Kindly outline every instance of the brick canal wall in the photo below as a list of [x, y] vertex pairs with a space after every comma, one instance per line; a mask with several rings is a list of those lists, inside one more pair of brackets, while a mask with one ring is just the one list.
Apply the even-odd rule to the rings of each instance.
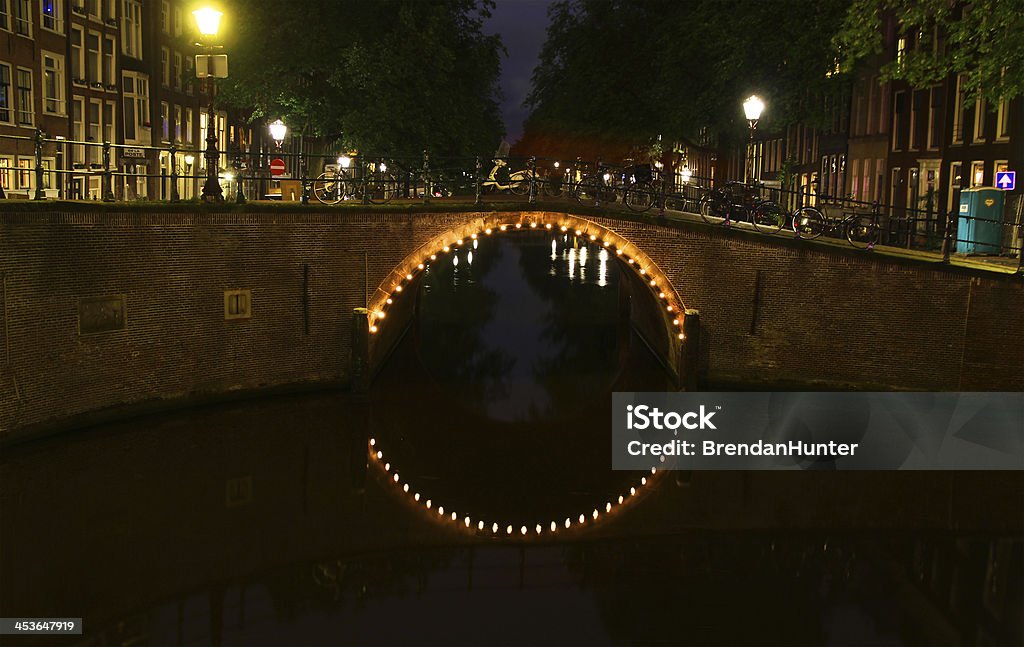
[[[0, 214], [0, 436], [9, 437], [57, 425], [82, 423], [104, 409], [116, 416], [127, 405], [181, 401], [259, 389], [303, 385], [344, 385], [350, 377], [352, 314], [414, 251], [450, 231], [463, 235], [486, 222], [519, 220], [520, 213], [357, 213], [339, 210], [187, 211], [168, 213], [55, 211]], [[653, 224], [651, 220], [589, 218], [636, 245], [664, 272], [687, 307], [700, 310], [702, 366], [709, 381], [809, 382], [939, 390], [1024, 389], [1024, 286], [1018, 278], [952, 268], [689, 223]], [[251, 317], [226, 319], [225, 290], [248, 290]], [[553, 212], [542, 217], [558, 223], [571, 216]]]

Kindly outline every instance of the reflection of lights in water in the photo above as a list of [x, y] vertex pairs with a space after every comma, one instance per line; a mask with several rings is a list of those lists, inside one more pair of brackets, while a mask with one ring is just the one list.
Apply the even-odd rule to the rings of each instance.
[[478, 243], [479, 241], [475, 239], [475, 235], [474, 237], [473, 246], [474, 250], [478, 248]]
[[607, 286], [607, 269], [608, 254], [605, 249], [601, 249], [599, 253], [598, 285], [602, 287]]
[[473, 262], [473, 253], [474, 252], [470, 251], [467, 256], [467, 263], [471, 265]]
[[575, 278], [576, 256], [576, 251], [574, 247], [569, 250], [569, 256], [568, 277], [571, 281]]
[[580, 263], [581, 269], [586, 264], [588, 255], [588, 246], [583, 246], [580, 250]]
[[557, 241], [553, 238], [551, 242], [551, 260], [553, 261], [557, 260]]
[[457, 255], [454, 255], [453, 258], [453, 265], [457, 267], [459, 263], [459, 259]]

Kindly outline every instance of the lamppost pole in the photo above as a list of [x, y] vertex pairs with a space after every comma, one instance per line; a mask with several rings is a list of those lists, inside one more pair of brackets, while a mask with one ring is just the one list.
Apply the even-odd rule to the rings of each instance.
[[749, 135], [746, 159], [745, 183], [749, 185], [753, 183], [753, 168], [754, 134], [759, 118], [765, 106], [762, 100], [755, 95], [751, 95], [743, 104], [744, 112], [748, 122], [749, 130]]
[[211, 41], [217, 34], [221, 12], [210, 8], [203, 8], [193, 12], [202, 36], [208, 40], [206, 47], [207, 52], [206, 61], [206, 78], [208, 94], [208, 103], [206, 149], [204, 155], [206, 162], [206, 180], [202, 190], [202, 200], [208, 202], [220, 202], [224, 201], [223, 192], [218, 179], [219, 159], [219, 152], [217, 148], [216, 117], [214, 110], [214, 73], [213, 54], [216, 48]]

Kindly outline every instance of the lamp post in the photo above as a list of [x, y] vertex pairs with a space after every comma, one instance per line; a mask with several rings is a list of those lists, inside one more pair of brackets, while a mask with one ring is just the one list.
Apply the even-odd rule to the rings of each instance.
[[[219, 157], [219, 152], [217, 148], [216, 121], [214, 110], [213, 73], [213, 52], [217, 47], [210, 43], [206, 45], [208, 53], [206, 59], [206, 75], [209, 98], [208, 106], [206, 148], [204, 156], [206, 160], [206, 180], [202, 190], [202, 200], [209, 202], [220, 202], [224, 199], [222, 190], [218, 179]], [[208, 41], [212, 41], [216, 37], [222, 12], [206, 7], [193, 12], [201, 35]], [[200, 66], [196, 65], [196, 70], [199, 75]]]
[[765, 106], [761, 99], [755, 95], [751, 95], [743, 104], [744, 111], [749, 127], [749, 137], [747, 154], [746, 175], [745, 182], [750, 185], [753, 181], [753, 139], [755, 130], [760, 116]]
[[287, 126], [279, 119], [278, 119], [268, 125], [269, 132], [276, 145], [277, 150], [280, 151], [282, 146], [283, 141], [287, 134]]

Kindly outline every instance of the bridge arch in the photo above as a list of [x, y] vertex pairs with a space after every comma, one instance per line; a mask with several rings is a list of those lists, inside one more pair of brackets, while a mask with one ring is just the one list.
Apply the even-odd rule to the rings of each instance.
[[419, 246], [392, 269], [368, 297], [366, 314], [369, 337], [369, 359], [371, 374], [396, 338], [389, 328], [404, 327], [403, 316], [388, 316], [404, 312], [406, 319], [413, 314], [411, 309], [401, 309], [401, 304], [409, 300], [406, 296], [418, 286], [418, 281], [429, 264], [478, 238], [516, 234], [522, 232], [572, 233], [590, 243], [601, 245], [611, 253], [634, 285], [642, 284], [658, 309], [666, 340], [663, 360], [676, 376], [681, 376], [682, 351], [687, 342], [684, 326], [687, 307], [665, 271], [639, 246], [614, 229], [585, 217], [566, 213], [544, 212], [522, 212], [518, 213], [493, 213], [474, 218], [431, 238]]

